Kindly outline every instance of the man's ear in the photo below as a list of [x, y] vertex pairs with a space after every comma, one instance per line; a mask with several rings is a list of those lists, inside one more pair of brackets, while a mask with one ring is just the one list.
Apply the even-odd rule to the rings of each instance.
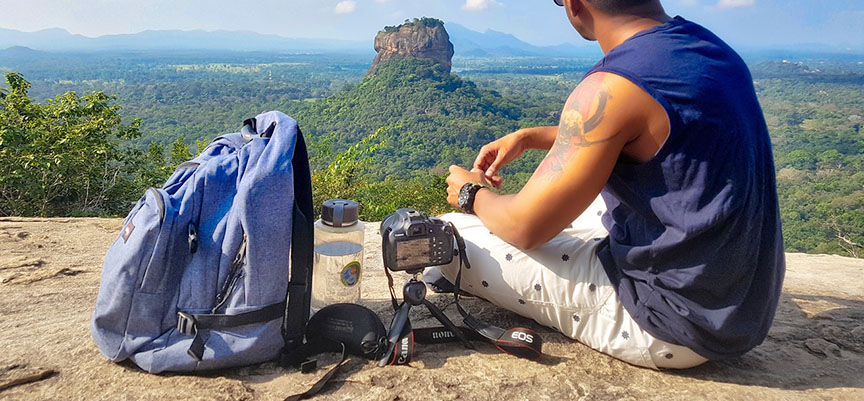
[[567, 7], [570, 12], [571, 15], [575, 16], [584, 9], [584, 6], [583, 1], [585, 0], [567, 0], [569, 1], [565, 1], [565, 7]]

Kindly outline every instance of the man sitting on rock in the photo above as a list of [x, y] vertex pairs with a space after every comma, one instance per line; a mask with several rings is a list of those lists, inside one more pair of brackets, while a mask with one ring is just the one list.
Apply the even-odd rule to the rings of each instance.
[[[565, 104], [558, 127], [536, 127], [517, 131], [482, 147], [471, 171], [451, 165], [447, 200], [468, 214], [446, 214], [466, 240], [471, 269], [462, 271], [462, 289], [554, 329], [595, 349], [635, 365], [656, 368], [689, 368], [709, 360], [738, 356], [763, 342], [775, 314], [785, 267], [772, 152], [767, 129], [746, 63], [726, 44], [703, 27], [679, 17], [669, 18], [658, 0], [555, 0], [584, 39], [597, 40], [606, 56], [589, 71]], [[501, 195], [488, 188], [501, 186], [500, 169], [520, 156], [526, 148], [550, 150], [526, 185], [517, 194]], [[459, 266], [457, 262], [440, 270], [452, 282]]]

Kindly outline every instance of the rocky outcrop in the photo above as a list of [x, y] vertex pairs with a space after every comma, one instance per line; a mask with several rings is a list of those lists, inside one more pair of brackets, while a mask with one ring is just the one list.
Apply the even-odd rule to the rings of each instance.
[[[475, 341], [476, 352], [456, 344], [420, 345], [410, 366], [381, 368], [359, 358], [350, 360], [334, 386], [326, 389], [321, 399], [382, 400], [460, 399], [468, 401], [494, 399], [625, 399], [650, 401], [699, 400], [864, 400], [864, 268], [864, 260], [822, 255], [786, 254], [787, 269], [779, 306], [769, 335], [761, 345], [743, 357], [714, 361], [682, 372], [658, 371], [628, 365], [565, 337], [557, 331], [473, 297], [460, 300], [460, 304], [481, 319], [502, 327], [526, 326], [540, 333], [545, 343], [539, 363], [501, 354], [490, 344]], [[309, 376], [296, 369], [284, 369], [272, 363], [223, 370], [216, 374], [194, 375], [152, 375], [124, 363], [119, 365], [106, 361], [98, 352], [89, 331], [105, 251], [116, 238], [124, 219], [66, 218], [59, 219], [0, 217], [0, 394], [0, 399], [25, 401], [121, 399], [153, 400], [217, 398], [224, 401], [277, 400], [308, 390]], [[365, 236], [361, 303], [389, 323], [393, 313], [381, 252], [382, 246], [377, 223], [367, 223]], [[455, 322], [460, 318], [450, 295], [429, 293], [426, 297]], [[413, 327], [431, 327], [441, 324], [430, 314], [416, 309], [412, 316]], [[393, 273], [398, 284], [410, 279], [409, 274]], [[328, 364], [339, 360], [333, 354], [319, 356]], [[61, 269], [75, 269], [77, 275]]]
[[451, 60], [454, 53], [454, 47], [450, 40], [442, 21], [431, 18], [418, 19], [396, 26], [388, 26], [377, 34], [374, 41], [374, 48], [377, 54], [368, 73], [373, 73], [377, 67], [391, 59], [401, 57], [412, 57], [420, 59], [428, 59], [439, 65], [449, 73], [452, 65]]

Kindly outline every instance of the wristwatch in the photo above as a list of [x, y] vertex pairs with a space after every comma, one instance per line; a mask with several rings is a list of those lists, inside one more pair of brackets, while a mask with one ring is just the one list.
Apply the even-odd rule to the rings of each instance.
[[470, 182], [465, 184], [464, 184], [459, 193], [457, 201], [460, 208], [467, 213], [474, 214], [474, 203], [477, 192], [482, 188], [488, 188], [487, 186], [474, 182]]

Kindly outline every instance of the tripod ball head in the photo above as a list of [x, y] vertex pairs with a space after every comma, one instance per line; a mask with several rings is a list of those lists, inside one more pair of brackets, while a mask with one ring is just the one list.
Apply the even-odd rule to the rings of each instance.
[[412, 279], [404, 286], [403, 291], [403, 299], [411, 305], [415, 306], [423, 304], [426, 294], [426, 285], [422, 282], [415, 279]]

